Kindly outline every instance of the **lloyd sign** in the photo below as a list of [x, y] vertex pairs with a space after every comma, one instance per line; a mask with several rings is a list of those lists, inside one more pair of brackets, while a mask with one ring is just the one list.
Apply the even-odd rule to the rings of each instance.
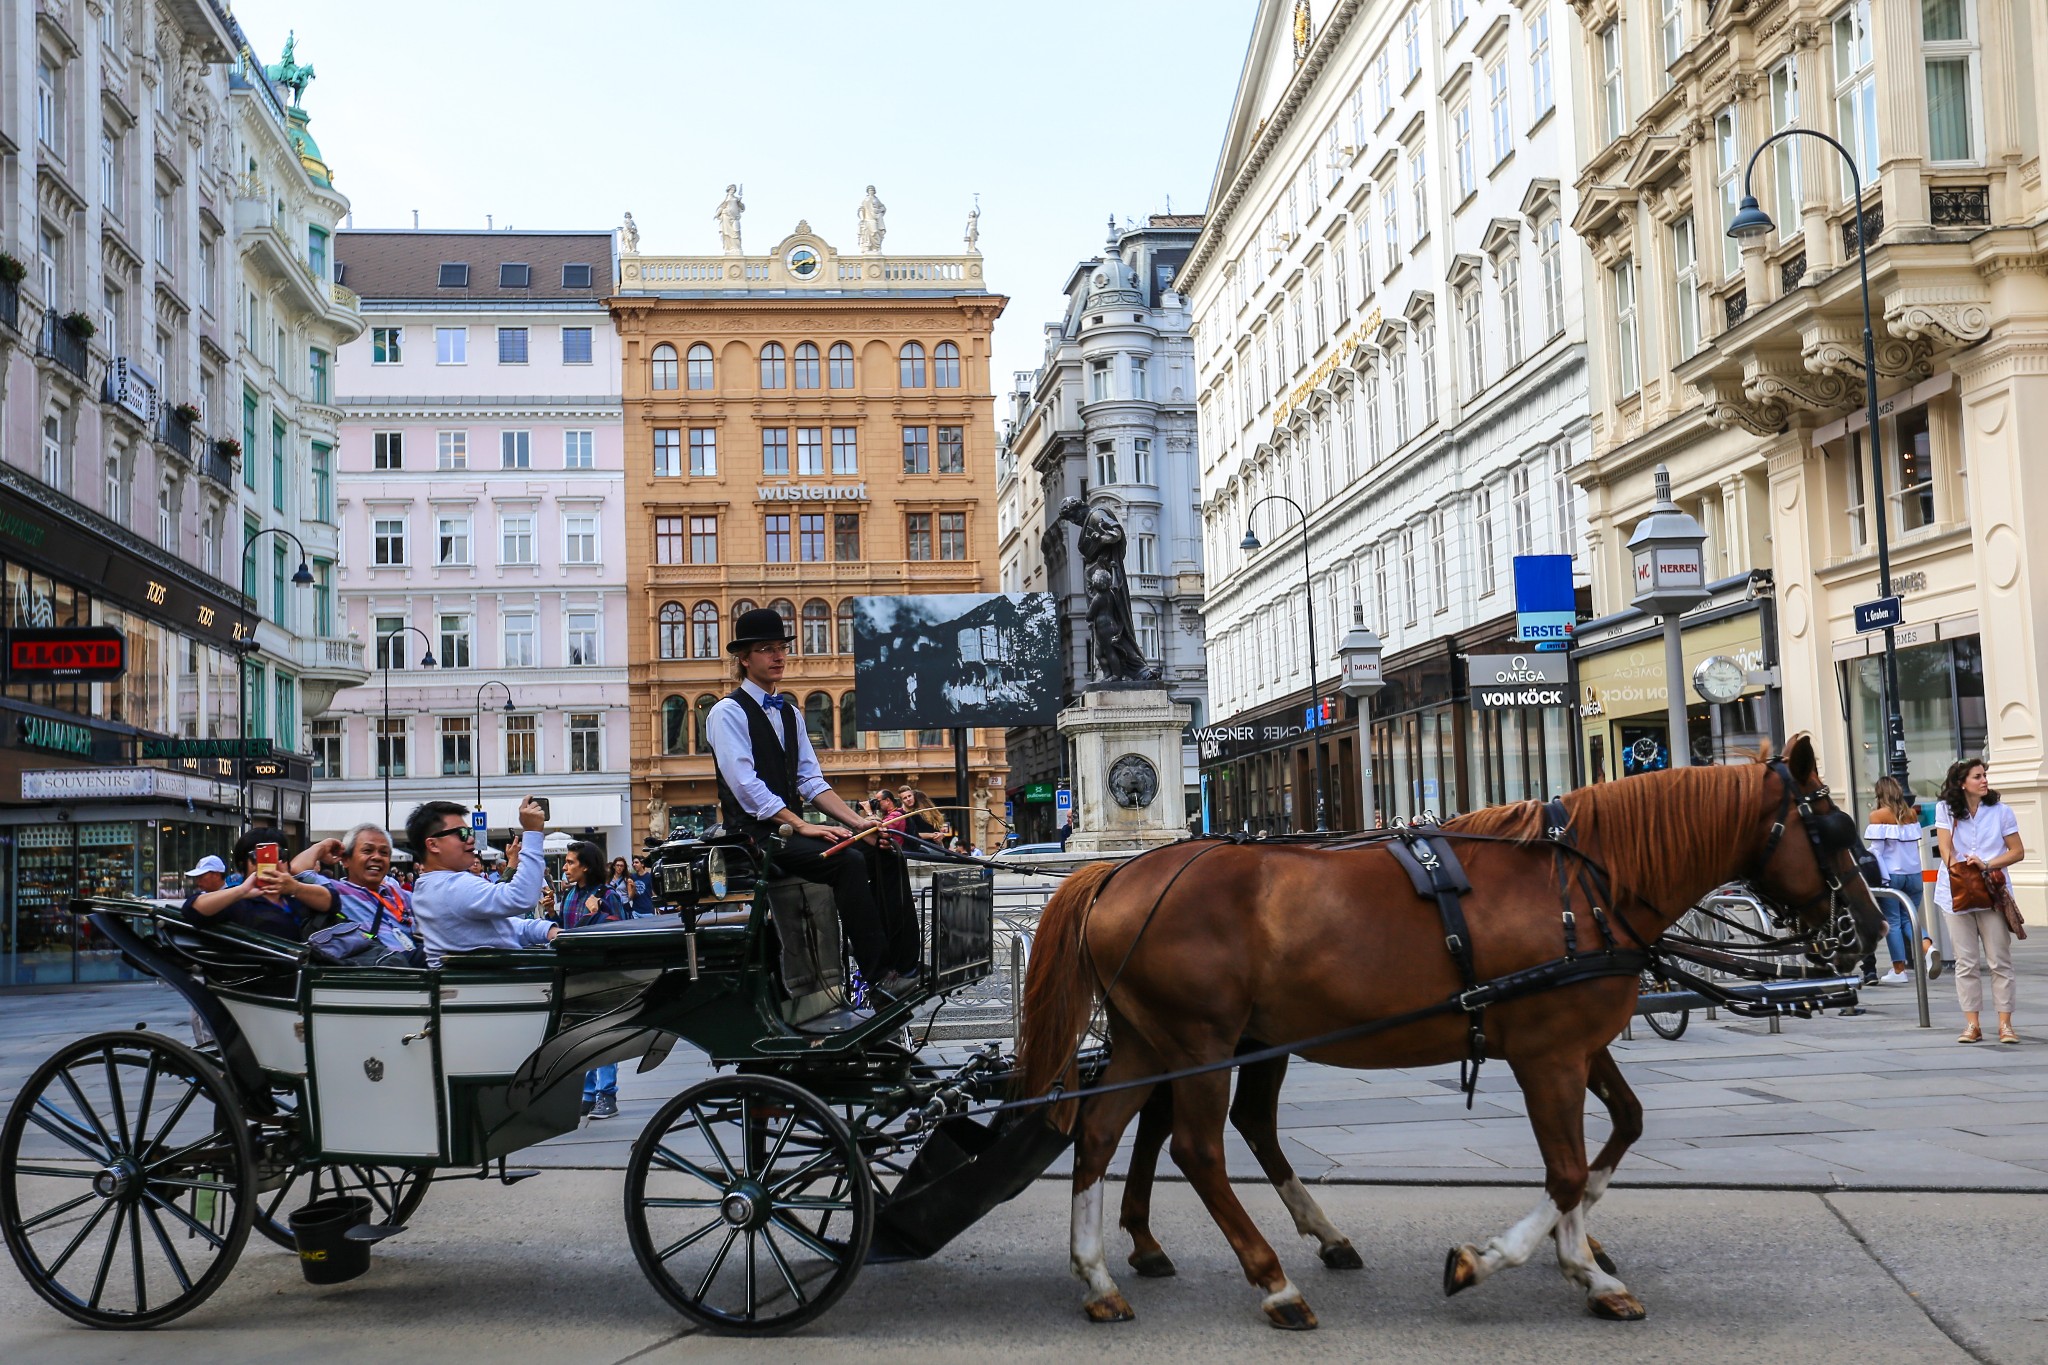
[[1523, 709], [1569, 705], [1568, 665], [1565, 656], [1553, 652], [1509, 655], [1468, 655], [1468, 694], [1475, 709]]

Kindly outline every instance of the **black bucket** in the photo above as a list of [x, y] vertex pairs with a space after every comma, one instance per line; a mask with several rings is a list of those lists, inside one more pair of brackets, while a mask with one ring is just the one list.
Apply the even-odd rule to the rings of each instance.
[[367, 1272], [370, 1264], [370, 1242], [352, 1241], [345, 1236], [349, 1229], [370, 1220], [373, 1203], [363, 1196], [318, 1200], [290, 1213], [289, 1220], [305, 1280], [316, 1285], [346, 1282]]

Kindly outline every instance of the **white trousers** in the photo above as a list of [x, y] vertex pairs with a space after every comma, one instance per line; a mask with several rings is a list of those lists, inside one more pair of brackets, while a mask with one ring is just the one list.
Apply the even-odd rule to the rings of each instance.
[[1966, 1013], [1981, 1012], [1983, 978], [1988, 970], [1992, 983], [1992, 994], [1995, 1010], [2002, 1015], [2013, 1012], [2016, 992], [2012, 953], [2012, 935], [1999, 911], [1993, 908], [1956, 914], [1942, 912], [1949, 924], [1954, 950], [1955, 984], [1960, 1007]]

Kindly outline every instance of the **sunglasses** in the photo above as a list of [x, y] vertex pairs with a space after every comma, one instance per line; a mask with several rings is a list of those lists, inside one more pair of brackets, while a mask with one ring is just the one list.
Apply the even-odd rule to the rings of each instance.
[[474, 830], [465, 824], [438, 831], [427, 837], [434, 838], [450, 836], [457, 837], [467, 844], [474, 841]]

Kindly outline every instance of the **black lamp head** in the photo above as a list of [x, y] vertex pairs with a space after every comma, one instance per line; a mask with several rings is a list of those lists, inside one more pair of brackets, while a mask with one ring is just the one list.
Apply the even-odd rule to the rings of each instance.
[[1773, 220], [1759, 206], [1755, 196], [1745, 194], [1740, 201], [1737, 213], [1726, 230], [1729, 237], [1739, 239], [1758, 237], [1768, 234], [1776, 228]]
[[1255, 552], [1262, 548], [1262, 544], [1248, 524], [1246, 532], [1239, 545], [1240, 550], [1247, 552]]
[[297, 586], [310, 586], [316, 581], [306, 561], [302, 560], [291, 580]]

